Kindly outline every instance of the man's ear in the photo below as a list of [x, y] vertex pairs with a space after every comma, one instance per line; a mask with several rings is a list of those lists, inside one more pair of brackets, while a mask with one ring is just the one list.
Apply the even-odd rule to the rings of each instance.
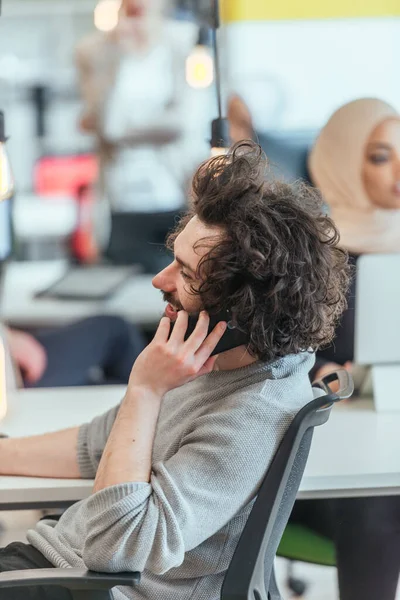
[[254, 130], [251, 115], [248, 107], [242, 98], [236, 94], [229, 96], [228, 103], [227, 115], [230, 126], [230, 134], [231, 138], [234, 143], [243, 139], [254, 139]]

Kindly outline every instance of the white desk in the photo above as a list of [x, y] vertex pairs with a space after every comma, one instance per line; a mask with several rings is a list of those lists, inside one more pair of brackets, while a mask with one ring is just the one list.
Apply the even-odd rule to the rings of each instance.
[[[327, 424], [316, 428], [309, 459], [300, 489], [299, 498], [314, 498], [400, 494], [400, 414], [386, 415], [376, 414], [369, 402], [357, 402], [335, 406]], [[8, 415], [0, 425], [1, 430], [13, 436], [36, 434], [80, 424], [105, 411], [119, 402], [124, 394], [124, 386], [77, 388], [50, 390], [27, 390], [16, 392], [10, 398]], [[0, 509], [66, 505], [90, 495], [93, 482], [86, 480], [61, 480], [51, 479], [0, 477]]]
[[[120, 402], [125, 392], [125, 386], [94, 386], [82, 388], [67, 388], [28, 390], [20, 390], [9, 394], [7, 415], [0, 425], [1, 431], [15, 437], [34, 435], [79, 425], [108, 410]], [[88, 480], [73, 480], [15, 477], [0, 477], [0, 509], [18, 508], [55, 507], [59, 505], [67, 505], [90, 494], [92, 482]]]
[[42, 262], [30, 262], [12, 263], [7, 266], [5, 274], [3, 295], [1, 305], [1, 319], [15, 326], [26, 327], [34, 327], [63, 325], [79, 319], [98, 314], [115, 314], [123, 316], [132, 322], [143, 325], [154, 325], [159, 321], [165, 306], [160, 292], [151, 285], [152, 276], [148, 275], [136, 275], [119, 289], [111, 299], [102, 302], [80, 301], [64, 301], [60, 300], [34, 297], [37, 292], [45, 288], [58, 279], [66, 271], [66, 263], [62, 261], [44, 261]]
[[400, 413], [376, 414], [371, 400], [354, 400], [349, 402], [343, 402], [333, 408], [329, 421], [324, 425], [315, 428], [312, 446], [302, 483], [299, 498], [320, 498], [369, 496], [378, 495], [400, 495]]

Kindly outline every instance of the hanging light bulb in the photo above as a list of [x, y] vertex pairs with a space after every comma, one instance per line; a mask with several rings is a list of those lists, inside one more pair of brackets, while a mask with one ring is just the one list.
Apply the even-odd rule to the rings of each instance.
[[7, 139], [5, 135], [4, 114], [1, 110], [0, 113], [0, 201], [6, 200], [12, 196], [14, 191], [14, 181], [10, 164], [6, 150], [6, 146], [5, 146]]
[[206, 47], [198, 45], [193, 50], [186, 60], [186, 82], [192, 87], [198, 89], [206, 88], [210, 86], [214, 79], [214, 70], [213, 61], [208, 49]]
[[214, 79], [214, 67], [212, 58], [209, 47], [209, 34], [207, 28], [202, 27], [199, 32], [198, 42], [186, 60], [186, 82], [192, 87], [198, 89], [210, 87]]
[[106, 32], [113, 30], [116, 26], [118, 22], [118, 15], [121, 3], [120, 0], [99, 0], [99, 1], [94, 10], [94, 23], [96, 28], [100, 31]]

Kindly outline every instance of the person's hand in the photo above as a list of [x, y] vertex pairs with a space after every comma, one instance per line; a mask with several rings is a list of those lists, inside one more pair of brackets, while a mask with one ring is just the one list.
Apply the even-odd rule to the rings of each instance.
[[96, 118], [94, 114], [85, 113], [80, 116], [78, 124], [79, 128], [82, 132], [89, 133], [93, 133], [91, 132], [95, 131], [97, 122]]
[[35, 383], [41, 378], [45, 371], [47, 364], [47, 356], [44, 347], [30, 334], [18, 330], [8, 329], [7, 334], [8, 343], [11, 356], [21, 370], [25, 379], [30, 383]]
[[[343, 365], [336, 363], [332, 362], [324, 364], [315, 374], [315, 380], [318, 380], [340, 369], [345, 369], [351, 373], [352, 365], [352, 361], [348, 361]], [[339, 389], [339, 381], [334, 381], [328, 384], [330, 388], [335, 394]]]
[[154, 338], [151, 342], [138, 357], [132, 369], [128, 386], [146, 388], [161, 398], [165, 393], [182, 385], [204, 374], [211, 372], [217, 357], [210, 355], [226, 330], [226, 322], [219, 322], [208, 336], [209, 316], [204, 310], [200, 315], [195, 329], [185, 342], [184, 338], [188, 324], [188, 313], [180, 310], [170, 337], [170, 320], [166, 317], [162, 318]]

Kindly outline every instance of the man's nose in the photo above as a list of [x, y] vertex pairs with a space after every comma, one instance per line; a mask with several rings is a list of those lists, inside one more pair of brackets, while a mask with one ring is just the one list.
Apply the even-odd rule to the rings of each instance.
[[400, 155], [399, 155], [396, 160], [394, 166], [394, 172], [396, 180], [396, 182], [400, 182]]
[[163, 290], [167, 292], [172, 292], [176, 290], [176, 287], [174, 271], [174, 262], [170, 265], [169, 265], [154, 277], [152, 281], [152, 285], [157, 289]]

